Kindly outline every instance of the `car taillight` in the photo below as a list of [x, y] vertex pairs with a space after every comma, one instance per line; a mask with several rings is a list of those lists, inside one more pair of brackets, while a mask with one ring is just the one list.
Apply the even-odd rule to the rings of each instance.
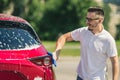
[[52, 66], [52, 60], [51, 56], [39, 56], [41, 57], [30, 58], [29, 60], [33, 63], [39, 66], [43, 66], [50, 67]]

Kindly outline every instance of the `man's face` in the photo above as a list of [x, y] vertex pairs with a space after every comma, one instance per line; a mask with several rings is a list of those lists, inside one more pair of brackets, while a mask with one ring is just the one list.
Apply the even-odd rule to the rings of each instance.
[[96, 29], [99, 24], [100, 22], [101, 24], [100, 19], [99, 15], [98, 14], [97, 16], [95, 12], [88, 12], [86, 18], [86, 24], [87, 24], [89, 29]]

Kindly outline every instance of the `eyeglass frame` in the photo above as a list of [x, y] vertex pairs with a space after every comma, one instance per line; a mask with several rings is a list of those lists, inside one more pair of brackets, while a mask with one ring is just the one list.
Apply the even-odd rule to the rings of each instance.
[[91, 21], [101, 19], [99, 18], [90, 18], [86, 17], [86, 20], [90, 22]]

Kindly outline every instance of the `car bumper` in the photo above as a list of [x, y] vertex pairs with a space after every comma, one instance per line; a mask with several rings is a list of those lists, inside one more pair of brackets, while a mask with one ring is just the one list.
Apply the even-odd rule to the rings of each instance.
[[52, 67], [50, 67], [38, 66], [31, 63], [27, 62], [27, 64], [22, 64], [22, 62], [20, 62], [22, 61], [16, 62], [20, 64], [5, 63], [1, 63], [2, 61], [0, 63], [0, 79], [5, 80], [55, 80], [54, 73]]

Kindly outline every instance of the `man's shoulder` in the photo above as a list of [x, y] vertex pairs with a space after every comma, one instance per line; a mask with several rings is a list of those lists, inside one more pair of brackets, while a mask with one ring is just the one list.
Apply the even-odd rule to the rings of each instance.
[[82, 29], [87, 30], [88, 29], [87, 25], [86, 27], [81, 27], [78, 29]]
[[105, 36], [109, 38], [113, 38], [113, 37], [108, 31], [104, 29], [103, 33], [104, 33]]
[[104, 34], [108, 42], [109, 41], [110, 42], [115, 40], [113, 36], [106, 30], [104, 30]]
[[88, 29], [88, 27], [81, 27], [74, 30], [83, 31], [87, 31]]

